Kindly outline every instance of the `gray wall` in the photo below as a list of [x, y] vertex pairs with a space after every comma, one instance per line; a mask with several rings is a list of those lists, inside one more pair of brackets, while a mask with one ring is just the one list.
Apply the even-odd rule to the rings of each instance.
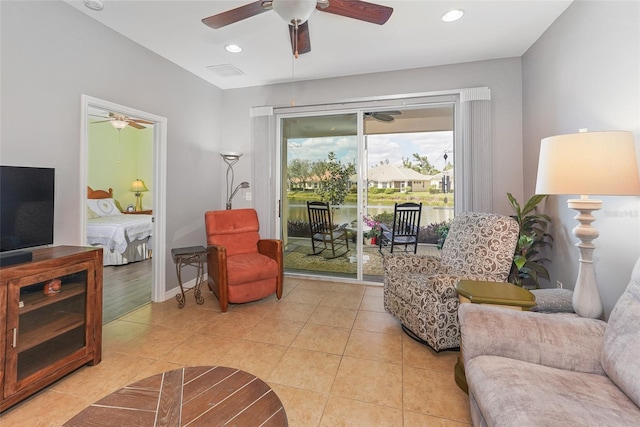
[[[25, 2], [1, 1], [2, 101], [1, 155], [3, 164], [50, 166], [57, 169], [55, 244], [80, 244], [79, 175], [80, 94], [86, 94], [168, 118], [167, 193], [167, 248], [204, 243], [203, 211], [223, 208], [225, 167], [217, 153], [223, 149], [246, 153], [236, 167], [236, 181], [262, 179], [252, 176], [249, 109], [254, 106], [290, 104], [291, 84], [222, 91], [107, 28], [61, 1]], [[522, 194], [522, 97], [521, 62], [518, 58], [295, 83], [297, 105], [320, 102], [336, 102], [346, 99], [483, 86], [491, 87], [493, 103], [494, 210], [505, 213], [510, 213], [505, 194], [511, 192], [520, 198]], [[167, 253], [166, 290], [177, 285], [172, 261]], [[239, 194], [234, 200], [234, 207], [239, 208], [253, 205]]]
[[[491, 89], [492, 103], [493, 161], [494, 211], [506, 214], [512, 213], [505, 193], [510, 192], [520, 199], [522, 195], [522, 99], [521, 62], [520, 57], [461, 64], [310, 81], [295, 82], [295, 95], [296, 105], [337, 102], [349, 99], [436, 91], [486, 86]], [[223, 145], [227, 144], [229, 149], [234, 147], [230, 141], [241, 146], [244, 155], [236, 170], [241, 179], [251, 178], [254, 182], [263, 177], [251, 177], [250, 128], [249, 107], [267, 105], [288, 106], [291, 98], [291, 83], [231, 90], [226, 90], [223, 96], [225, 105], [224, 116]], [[242, 202], [234, 200], [234, 207], [240, 207]]]
[[[640, 139], [640, 2], [588, 1], [575, 1], [529, 50], [523, 57], [524, 192], [527, 197], [534, 193], [540, 142], [542, 138], [553, 135], [577, 132], [582, 127], [591, 131], [610, 130], [626, 130], [634, 132], [637, 153]], [[604, 205], [602, 210], [594, 213], [596, 220], [593, 225], [600, 231], [600, 237], [594, 241], [596, 248], [594, 253], [596, 275], [606, 315], [608, 314], [629, 281], [634, 262], [640, 255], [640, 197], [602, 197]], [[573, 218], [577, 212], [567, 208], [566, 200], [572, 197], [554, 196], [549, 198], [546, 209], [553, 219], [555, 240], [552, 252], [552, 284], [559, 280], [567, 287], [573, 288], [578, 268], [578, 249], [573, 246], [577, 241], [571, 231], [577, 223]]]
[[[165, 117], [168, 121], [166, 243], [168, 251], [173, 247], [205, 243], [203, 217], [205, 210], [221, 208], [220, 158], [218, 154], [221, 128], [222, 91], [181, 68], [100, 24], [63, 2], [1, 1], [0, 5], [2, 76], [0, 154], [1, 164], [50, 167], [56, 167], [55, 244], [80, 244], [79, 163], [81, 93]], [[167, 253], [165, 289], [173, 289], [177, 284], [173, 262]]]

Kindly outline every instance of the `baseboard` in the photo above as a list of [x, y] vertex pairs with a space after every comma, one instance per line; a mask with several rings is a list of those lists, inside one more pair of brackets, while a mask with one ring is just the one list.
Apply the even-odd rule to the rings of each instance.
[[[170, 299], [175, 299], [175, 296], [182, 292], [179, 285], [165, 292], [163, 301], [166, 301]], [[185, 293], [189, 289], [193, 288], [196, 284], [196, 278], [195, 278], [183, 284], [183, 288], [185, 289]], [[205, 275], [202, 280], [203, 280], [202, 284], [200, 289], [202, 293], [209, 291], [207, 287], [207, 276]]]

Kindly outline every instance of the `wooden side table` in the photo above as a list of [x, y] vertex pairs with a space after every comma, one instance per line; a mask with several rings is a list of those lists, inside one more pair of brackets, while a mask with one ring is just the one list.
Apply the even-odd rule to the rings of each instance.
[[[486, 304], [510, 309], [521, 310], [527, 310], [536, 305], [535, 296], [529, 291], [514, 284], [502, 282], [492, 282], [468, 280], [462, 280], [455, 286], [461, 303], [469, 303]], [[462, 390], [468, 393], [468, 386], [467, 386], [462, 355], [463, 350], [461, 341], [460, 355], [454, 369], [454, 375], [456, 383]]]
[[150, 210], [131, 211], [126, 211], [126, 210], [121, 213], [126, 214], [141, 214], [152, 215], [154, 211]]
[[[171, 254], [176, 265], [176, 271], [181, 292], [182, 293], [176, 295], [179, 308], [183, 308], [185, 304], [185, 293], [193, 289], [197, 304], [204, 304], [204, 299], [201, 294], [200, 287], [203, 281], [204, 270], [204, 266], [207, 256], [207, 250], [202, 246], [193, 246], [189, 247], [175, 248], [171, 250]], [[196, 283], [194, 287], [185, 290], [182, 282], [181, 273], [183, 266], [194, 266], [197, 270]]]

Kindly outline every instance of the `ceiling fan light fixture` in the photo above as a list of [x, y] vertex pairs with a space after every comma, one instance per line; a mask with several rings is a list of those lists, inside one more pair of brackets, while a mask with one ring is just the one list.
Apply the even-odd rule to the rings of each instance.
[[128, 125], [128, 122], [123, 120], [113, 120], [110, 122], [113, 127], [119, 130], [123, 129], [124, 128]]
[[272, 0], [272, 9], [286, 22], [290, 25], [302, 24], [307, 21], [315, 9], [317, 4], [317, 0]]
[[465, 12], [461, 9], [452, 9], [445, 13], [442, 17], [442, 21], [447, 22], [453, 22], [458, 20], [463, 17], [464, 13]]
[[225, 46], [225, 50], [231, 53], [238, 53], [242, 52], [242, 48], [238, 45], [234, 44], [228, 44]]

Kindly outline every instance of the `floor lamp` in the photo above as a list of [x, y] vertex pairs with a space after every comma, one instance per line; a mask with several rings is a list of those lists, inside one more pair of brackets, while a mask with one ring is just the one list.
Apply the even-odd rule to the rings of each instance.
[[220, 154], [224, 162], [228, 165], [226, 173], [226, 208], [227, 210], [231, 209], [231, 200], [235, 192], [232, 193], [233, 188], [234, 174], [233, 167], [240, 159], [243, 153], [233, 152], [221, 152]]
[[625, 131], [608, 131], [606, 132], [586, 132], [548, 137], [541, 141], [536, 188], [536, 194], [561, 195], [581, 195], [580, 199], [568, 199], [568, 207], [579, 211], [575, 218], [580, 223], [572, 231], [579, 241], [576, 245], [579, 249], [579, 270], [573, 294], [573, 308], [579, 316], [598, 319], [603, 311], [595, 275], [593, 256], [595, 245], [591, 242], [599, 236], [597, 229], [590, 224], [596, 219], [591, 213], [602, 208], [602, 200], [588, 199], [588, 195], [640, 195], [640, 185], [633, 134]]

